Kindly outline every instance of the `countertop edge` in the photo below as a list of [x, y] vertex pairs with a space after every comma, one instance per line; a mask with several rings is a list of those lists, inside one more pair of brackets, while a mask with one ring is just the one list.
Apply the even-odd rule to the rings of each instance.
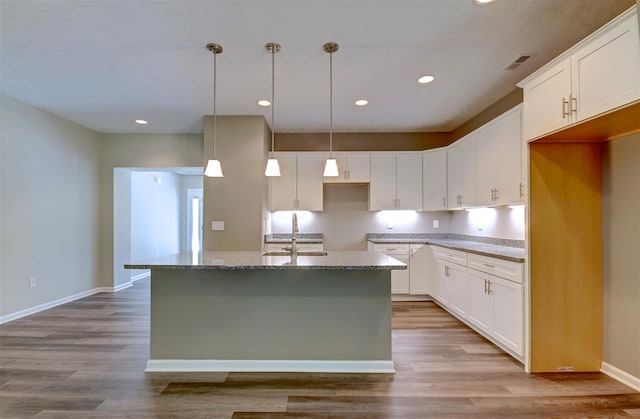
[[[442, 243], [444, 239], [420, 239], [400, 238], [401, 239], [387, 238], [379, 240], [367, 240], [370, 242], [376, 244], [421, 244], [432, 245], [481, 255], [519, 263], [525, 263], [526, 257], [513, 256], [495, 252], [479, 250], [472, 247], [468, 247], [455, 244]], [[476, 246], [483, 245], [487, 246], [488, 244], [477, 242], [468, 242]], [[505, 247], [507, 246], [489, 245], [492, 246]], [[513, 249], [522, 249], [514, 247]]]
[[360, 266], [356, 265], [348, 266], [320, 265], [280, 265], [276, 266], [256, 265], [235, 265], [231, 266], [227, 265], [159, 265], [137, 264], [125, 264], [124, 269], [150, 269], [173, 270], [332, 270], [349, 271], [394, 270], [406, 270], [408, 266], [404, 265], [374, 266], [368, 265], [367, 266]]

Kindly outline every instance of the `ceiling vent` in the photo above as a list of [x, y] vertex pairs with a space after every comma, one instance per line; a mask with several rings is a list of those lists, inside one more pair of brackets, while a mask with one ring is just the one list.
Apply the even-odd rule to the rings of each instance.
[[520, 66], [522, 64], [528, 60], [534, 55], [532, 54], [521, 54], [509, 63], [505, 68], [505, 70], [514, 70]]

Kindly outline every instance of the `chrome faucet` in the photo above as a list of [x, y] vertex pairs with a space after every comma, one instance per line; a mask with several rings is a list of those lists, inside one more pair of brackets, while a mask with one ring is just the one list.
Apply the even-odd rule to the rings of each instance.
[[292, 215], [292, 223], [291, 252], [291, 256], [293, 257], [297, 257], [297, 240], [296, 235], [299, 231], [297, 219], [297, 214], [294, 212]]

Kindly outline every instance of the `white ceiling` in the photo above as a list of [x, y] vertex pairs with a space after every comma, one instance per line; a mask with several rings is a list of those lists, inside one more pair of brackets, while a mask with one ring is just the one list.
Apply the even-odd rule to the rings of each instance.
[[[222, 115], [265, 115], [270, 121], [270, 109], [257, 106], [257, 99], [270, 97], [270, 55], [263, 46], [272, 40], [283, 45], [276, 57], [275, 123], [277, 132], [306, 132], [329, 131], [329, 56], [321, 48], [326, 41], [339, 42], [340, 50], [333, 55], [334, 83], [334, 132], [450, 131], [514, 89], [517, 82], [635, 3], [631, 0], [499, 0], [487, 6], [477, 6], [473, 0], [373, 1], [270, 1], [178, 1], [64, 1], [2, 0], [0, 4], [1, 31], [0, 80], [1, 92], [100, 132], [202, 133], [202, 115], [213, 113], [213, 56], [204, 46], [210, 42], [221, 43], [225, 50], [218, 58], [217, 114]], [[523, 52], [536, 55], [515, 71], [505, 71], [504, 67]], [[418, 75], [435, 74], [436, 81], [428, 85], [417, 85]], [[367, 107], [357, 107], [352, 103], [360, 97], [370, 100]], [[137, 117], [150, 120], [146, 128], [133, 123]]]

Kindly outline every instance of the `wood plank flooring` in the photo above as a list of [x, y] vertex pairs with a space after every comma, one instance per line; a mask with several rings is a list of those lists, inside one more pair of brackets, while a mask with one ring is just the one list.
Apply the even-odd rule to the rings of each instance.
[[141, 280], [132, 287], [115, 294], [103, 293], [61, 306], [0, 326], [0, 418], [389, 418], [602, 418], [640, 416], [640, 394], [601, 373], [525, 374], [521, 365], [433, 303], [393, 303], [393, 351], [397, 374], [206, 373], [196, 374], [143, 373], [149, 350], [149, 281]]

